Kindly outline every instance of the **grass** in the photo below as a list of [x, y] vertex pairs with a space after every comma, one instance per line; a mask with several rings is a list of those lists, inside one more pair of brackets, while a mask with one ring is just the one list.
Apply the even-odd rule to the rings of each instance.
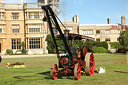
[[[69, 76], [65, 76], [56, 80], [51, 80], [51, 78], [49, 76], [50, 67], [54, 64], [57, 63], [57, 58], [55, 57], [46, 57], [28, 58], [3, 58], [3, 60], [1, 64], [0, 65], [0, 85], [52, 85], [60, 85], [58, 84], [65, 85], [127, 85], [128, 83], [128, 64], [126, 64], [126, 55], [108, 54], [95, 54], [96, 69], [97, 68], [99, 68], [101, 66], [106, 68], [106, 73], [104, 74], [98, 74], [96, 73], [92, 76], [87, 76], [84, 74], [82, 75], [80, 80], [78, 82], [76, 79], [75, 81], [73, 76], [67, 77]], [[6, 68], [6, 64], [9, 62], [11, 63], [20, 62], [24, 62], [27, 67], [25, 68], [16, 68], [10, 69]]]

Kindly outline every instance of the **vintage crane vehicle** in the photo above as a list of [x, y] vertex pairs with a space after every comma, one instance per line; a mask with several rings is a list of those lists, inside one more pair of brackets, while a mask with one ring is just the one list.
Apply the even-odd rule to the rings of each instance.
[[[83, 45], [82, 48], [78, 48], [73, 45], [74, 44], [70, 45], [69, 44], [69, 40], [70, 40], [74, 41], [78, 39], [79, 40], [86, 39], [90, 40], [94, 40], [94, 39], [90, 37], [77, 34], [70, 34], [69, 32], [56, 15], [53, 11], [51, 7], [49, 5], [43, 6], [42, 7], [43, 11], [45, 12], [45, 17], [44, 15], [43, 21], [47, 21], [49, 25], [49, 28], [53, 41], [55, 47], [58, 60], [59, 64], [57, 67], [57, 64], [54, 64], [52, 68], [51, 67], [50, 75], [53, 80], [56, 80], [58, 76], [58, 73], [61, 73], [65, 75], [74, 75], [74, 78], [77, 80], [79, 80], [81, 76], [81, 71], [84, 71], [86, 75], [91, 76], [94, 74], [95, 63], [94, 56], [92, 52], [88, 52], [88, 49], [86, 45]], [[64, 46], [64, 54], [61, 54], [62, 50], [61, 51], [57, 44], [57, 40], [59, 40], [59, 39], [63, 42]], [[62, 32], [57, 20], [57, 19], [59, 20], [61, 24], [65, 27], [64, 33]], [[53, 28], [54, 28], [58, 31], [58, 35], [56, 36], [53, 31], [54, 31]], [[63, 68], [60, 70], [58, 70], [58, 66], [59, 68]], [[52, 26], [54, 25], [55, 27]]]

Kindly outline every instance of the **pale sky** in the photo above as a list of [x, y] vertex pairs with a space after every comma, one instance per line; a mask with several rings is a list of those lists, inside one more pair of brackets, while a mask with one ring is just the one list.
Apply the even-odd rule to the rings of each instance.
[[[106, 24], [107, 22], [107, 18], [110, 18], [111, 20], [111, 24], [121, 23], [121, 16], [125, 16], [126, 18], [126, 24], [128, 24], [128, 0], [60, 0], [60, 4], [61, 14], [59, 16], [62, 21], [67, 20], [65, 21], [69, 20], [71, 21], [73, 16], [77, 14], [79, 15], [79, 19], [81, 24]], [[7, 3], [20, 3], [20, 0], [4, 0], [6, 4]], [[36, 0], [24, 0], [26, 4], [27, 3], [32, 2], [34, 3], [38, 1]]]

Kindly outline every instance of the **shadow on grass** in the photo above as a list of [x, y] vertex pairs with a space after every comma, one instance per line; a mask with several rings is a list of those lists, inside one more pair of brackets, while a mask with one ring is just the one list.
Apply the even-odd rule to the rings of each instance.
[[20, 79], [27, 78], [31, 78], [35, 76], [15, 76], [13, 78]]
[[[67, 79], [74, 80], [74, 77], [72, 76], [67, 76], [69, 75], [66, 76], [62, 73], [58, 73], [58, 77], [56, 78], [61, 79]], [[50, 79], [51, 81], [50, 71], [45, 71], [47, 72], [36, 73], [38, 74], [46, 76], [43, 78], [48, 79]]]
[[119, 73], [123, 73], [128, 74], [128, 72], [120, 71], [113, 71]]

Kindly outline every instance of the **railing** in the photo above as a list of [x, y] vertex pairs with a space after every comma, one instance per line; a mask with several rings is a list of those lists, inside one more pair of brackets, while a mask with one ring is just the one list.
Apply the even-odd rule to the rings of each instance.
[[23, 9], [23, 5], [21, 4], [6, 4], [5, 7], [5, 9]]
[[24, 9], [31, 8], [42, 8], [40, 7], [44, 4], [40, 3], [24, 3]]

